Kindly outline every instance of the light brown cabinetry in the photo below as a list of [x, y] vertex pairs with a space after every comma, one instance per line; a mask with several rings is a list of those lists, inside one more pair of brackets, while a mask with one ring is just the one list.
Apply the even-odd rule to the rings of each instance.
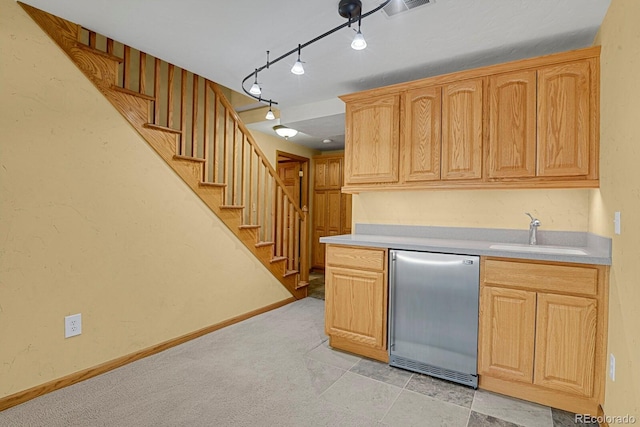
[[314, 177], [312, 239], [312, 268], [324, 268], [325, 262], [325, 254], [324, 245], [318, 241], [321, 237], [351, 233], [351, 194], [341, 194], [343, 171], [343, 156], [321, 156], [313, 158], [314, 168]]
[[591, 188], [598, 187], [599, 115], [599, 47], [595, 47], [465, 71], [377, 89], [340, 97], [346, 102], [345, 184], [343, 191], [349, 193], [373, 190], [436, 188]]
[[398, 182], [400, 95], [396, 94], [364, 99], [349, 103], [346, 107], [346, 120], [345, 137], [349, 142], [345, 147], [346, 182], [350, 184], [375, 183], [393, 183]]
[[326, 252], [325, 291], [325, 331], [329, 338], [329, 344], [333, 347], [382, 361], [388, 362], [387, 343], [387, 305], [388, 297], [387, 274], [387, 249], [327, 245]]
[[478, 179], [482, 177], [483, 111], [483, 79], [476, 79], [448, 84], [443, 89], [442, 140], [442, 180]]
[[603, 401], [606, 343], [607, 298], [608, 291], [607, 274], [608, 268], [604, 266], [551, 263], [530, 261], [483, 258], [481, 268], [481, 288], [478, 367], [480, 376], [479, 387], [578, 413], [597, 413], [598, 407]]

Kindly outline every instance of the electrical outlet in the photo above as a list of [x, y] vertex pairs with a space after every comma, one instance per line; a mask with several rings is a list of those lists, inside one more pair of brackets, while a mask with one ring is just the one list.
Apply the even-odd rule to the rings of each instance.
[[67, 338], [79, 335], [82, 333], [82, 324], [81, 315], [79, 312], [78, 314], [70, 315], [65, 317], [65, 338]]
[[612, 381], [615, 381], [615, 357], [611, 352], [610, 357], [610, 361], [609, 374]]

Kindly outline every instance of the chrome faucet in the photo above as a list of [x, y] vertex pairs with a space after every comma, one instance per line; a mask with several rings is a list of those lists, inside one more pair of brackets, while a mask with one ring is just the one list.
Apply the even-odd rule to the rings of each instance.
[[541, 223], [538, 219], [534, 218], [530, 213], [526, 212], [526, 216], [527, 214], [531, 219], [529, 231], [529, 245], [536, 245], [537, 243], [537, 230]]

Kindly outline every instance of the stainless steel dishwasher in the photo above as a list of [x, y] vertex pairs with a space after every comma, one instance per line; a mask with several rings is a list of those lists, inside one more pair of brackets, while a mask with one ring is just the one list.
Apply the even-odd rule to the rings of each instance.
[[391, 250], [390, 257], [389, 347], [390, 365], [457, 382], [477, 388], [478, 309], [479, 301], [479, 256], [473, 256]]

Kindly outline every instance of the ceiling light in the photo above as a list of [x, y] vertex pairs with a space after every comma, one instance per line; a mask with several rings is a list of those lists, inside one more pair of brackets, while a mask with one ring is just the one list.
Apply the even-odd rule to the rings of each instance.
[[305, 71], [304, 72], [303, 64], [300, 59], [300, 56], [301, 46], [299, 43], [298, 48], [298, 58], [297, 60], [291, 69], [291, 73], [298, 75], [303, 75]]
[[[298, 54], [296, 61], [291, 69], [292, 74], [301, 75], [305, 73], [303, 63], [301, 60], [301, 49], [310, 45], [346, 27], [351, 28], [352, 24], [358, 23], [358, 29], [351, 45], [354, 50], [361, 50], [366, 48], [367, 44], [360, 29], [361, 24], [361, 20], [377, 12], [390, 4], [393, 0], [385, 0], [376, 7], [365, 13], [362, 12], [362, 0], [340, 0], [338, 6], [338, 14], [347, 20], [345, 22], [304, 43], [300, 44], [295, 48], [279, 56], [271, 62], [269, 59], [269, 51], [267, 51], [267, 61], [265, 65], [255, 69], [254, 73], [247, 75], [242, 81], [242, 89], [246, 94], [260, 102], [269, 102], [270, 106], [267, 119], [271, 119], [271, 105], [278, 105], [278, 102], [271, 99], [263, 99], [261, 95], [262, 91], [257, 80], [257, 73], [270, 68], [270, 66], [296, 53]], [[244, 86], [252, 77], [254, 77], [254, 82], [249, 91]], [[423, 1], [434, 1], [432, 0], [420, 0]]]
[[268, 120], [274, 120], [275, 118], [275, 116], [272, 110], [271, 105], [272, 104], [270, 101], [269, 105], [269, 109], [265, 117]]
[[281, 125], [277, 125], [273, 127], [274, 131], [280, 136], [286, 139], [287, 139], [296, 135], [297, 135], [298, 131], [294, 129]]
[[367, 44], [360, 30], [358, 30], [351, 44], [352, 49], [357, 50], [362, 50], [366, 48]]
[[329, 139], [324, 139], [322, 142], [326, 144], [333, 142], [333, 140]]
[[261, 89], [257, 81], [257, 72], [258, 74], [257, 68], [254, 73], [255, 75], [255, 80], [249, 91], [250, 94], [255, 95], [260, 95], [261, 93]]

